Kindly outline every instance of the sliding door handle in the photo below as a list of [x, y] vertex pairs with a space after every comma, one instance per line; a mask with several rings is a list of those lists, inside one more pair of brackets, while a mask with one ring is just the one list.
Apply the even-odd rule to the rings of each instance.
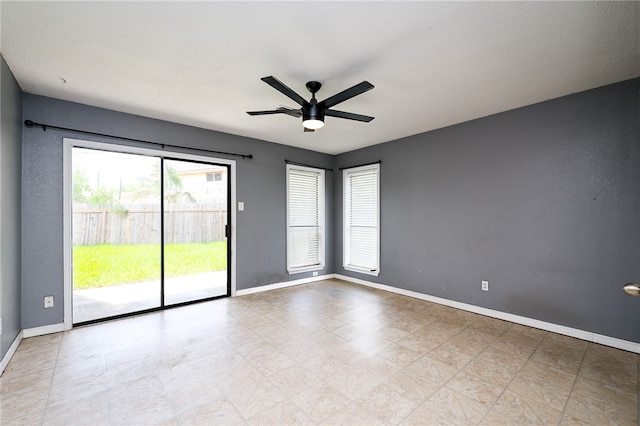
[[640, 284], [634, 283], [626, 283], [623, 288], [625, 292], [629, 295], [634, 296], [640, 296]]

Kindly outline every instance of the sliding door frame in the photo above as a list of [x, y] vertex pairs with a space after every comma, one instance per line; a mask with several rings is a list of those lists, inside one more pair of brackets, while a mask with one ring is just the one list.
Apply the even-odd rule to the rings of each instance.
[[[228, 218], [227, 255], [228, 253], [227, 284], [230, 288], [230, 297], [236, 297], [236, 214], [236, 160], [165, 150], [68, 138], [63, 138], [63, 207], [64, 211], [63, 222], [64, 300], [64, 330], [73, 328], [73, 238], [73, 208], [72, 195], [73, 187], [72, 152], [73, 148], [84, 148], [129, 154], [133, 154], [157, 157], [168, 160], [183, 160], [208, 163], [214, 163], [228, 167], [228, 203], [229, 207]], [[182, 304], [164, 306], [168, 308]], [[157, 310], [164, 308], [152, 309]]]

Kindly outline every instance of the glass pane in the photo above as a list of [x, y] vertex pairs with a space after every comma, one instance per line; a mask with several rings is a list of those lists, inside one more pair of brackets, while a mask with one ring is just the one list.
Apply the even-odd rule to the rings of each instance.
[[165, 256], [165, 304], [168, 305], [219, 296], [227, 295], [227, 241], [225, 230], [227, 223], [227, 196], [228, 180], [227, 167], [217, 165], [177, 160], [164, 160]]
[[73, 322], [77, 323], [129, 313], [160, 306], [160, 216], [160, 158], [80, 148], [72, 148], [73, 196]]

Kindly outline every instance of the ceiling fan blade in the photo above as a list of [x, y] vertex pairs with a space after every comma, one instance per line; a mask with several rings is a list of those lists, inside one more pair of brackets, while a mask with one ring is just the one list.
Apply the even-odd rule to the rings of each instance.
[[288, 111], [277, 109], [279, 110], [256, 111], [249, 111], [246, 113], [253, 116], [258, 115], [262, 115], [281, 114], [286, 114], [289, 112]]
[[272, 76], [268, 76], [261, 79], [261, 80], [268, 84], [288, 97], [300, 105], [303, 106], [308, 103], [307, 101], [290, 88], [281, 82], [276, 78]]
[[358, 114], [340, 111], [328, 109], [325, 112], [325, 116], [330, 116], [340, 118], [347, 119], [364, 122], [368, 122], [373, 121], [374, 117]]
[[279, 111], [281, 111], [286, 114], [294, 117], [298, 118], [302, 117], [302, 110], [300, 109], [295, 109], [281, 106], [276, 109]]
[[331, 107], [363, 93], [374, 88], [372, 84], [366, 81], [364, 81], [347, 89], [320, 102], [325, 108], [331, 108]]

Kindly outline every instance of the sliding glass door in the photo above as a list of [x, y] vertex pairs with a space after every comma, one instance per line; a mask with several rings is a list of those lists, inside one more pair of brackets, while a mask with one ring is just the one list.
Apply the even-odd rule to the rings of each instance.
[[78, 324], [200, 300], [229, 295], [228, 253], [227, 240], [229, 196], [228, 166], [152, 156], [75, 147], [72, 151], [72, 223], [73, 323]]
[[226, 166], [180, 160], [164, 160], [164, 237], [165, 303], [168, 305], [226, 295], [228, 291], [227, 249], [227, 236], [228, 175]]

